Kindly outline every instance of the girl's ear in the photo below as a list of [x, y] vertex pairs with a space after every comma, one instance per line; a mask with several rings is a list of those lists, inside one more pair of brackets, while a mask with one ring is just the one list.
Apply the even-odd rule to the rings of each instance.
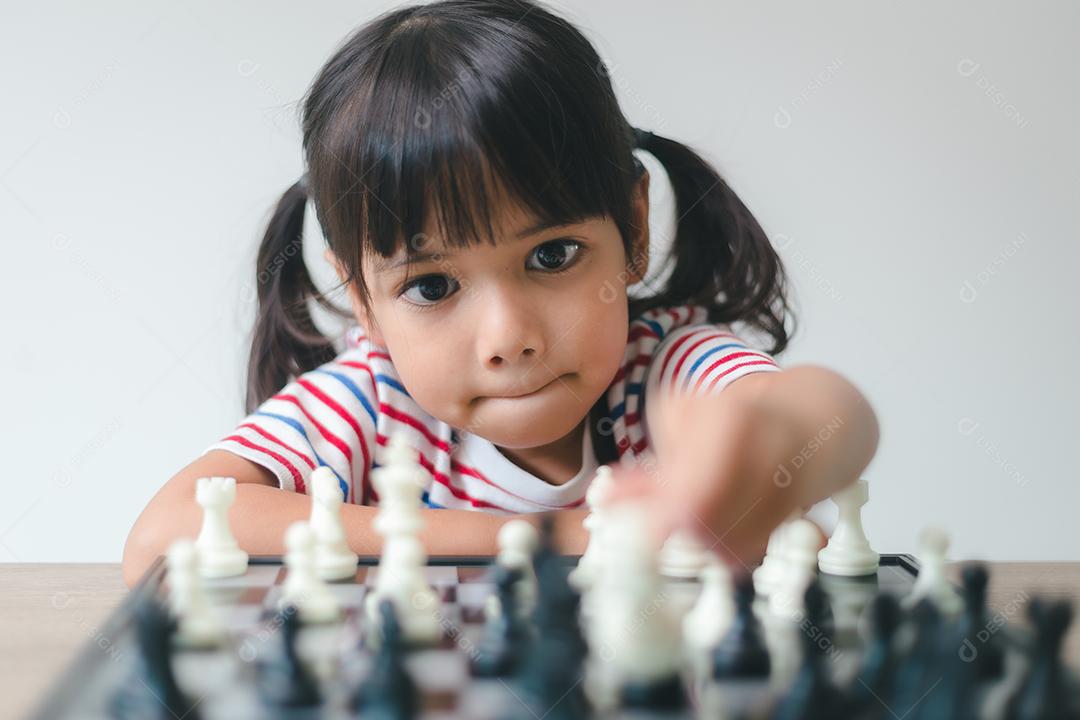
[[644, 170], [636, 186], [632, 200], [632, 212], [631, 229], [635, 236], [631, 240], [631, 255], [627, 260], [627, 267], [628, 273], [627, 286], [641, 281], [647, 273], [649, 260], [649, 172]]
[[360, 298], [355, 284], [348, 281], [348, 275], [331, 248], [327, 247], [324, 251], [324, 257], [334, 268], [339, 279], [346, 287], [355, 319], [364, 330], [366, 336], [375, 344], [386, 347], [374, 317], [370, 315]]

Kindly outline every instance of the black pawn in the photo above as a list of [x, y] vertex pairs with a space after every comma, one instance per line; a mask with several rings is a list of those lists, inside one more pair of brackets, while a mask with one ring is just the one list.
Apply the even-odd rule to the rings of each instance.
[[371, 671], [353, 699], [352, 708], [367, 720], [413, 720], [419, 713], [418, 689], [404, 663], [406, 644], [394, 605], [388, 598], [379, 602], [380, 624], [382, 640]]
[[1009, 701], [1007, 717], [1011, 720], [1075, 720], [1078, 716], [1078, 710], [1066, 691], [1061, 653], [1062, 642], [1072, 619], [1073, 611], [1070, 602], [1066, 600], [1051, 602], [1036, 598], [1028, 604], [1028, 614], [1036, 631], [1031, 664], [1017, 692]]
[[893, 644], [902, 616], [899, 602], [893, 594], [879, 593], [874, 599], [869, 610], [871, 635], [859, 669], [848, 691], [848, 715], [852, 717], [866, 715], [871, 716], [885, 709], [878, 699], [891, 696], [896, 660]]
[[538, 595], [533, 617], [534, 635], [527, 641], [523, 661], [519, 663], [516, 681], [523, 693], [525, 702], [521, 707], [520, 717], [532, 720], [542, 715], [547, 720], [576, 720], [591, 716], [582, 687], [583, 663], [587, 648], [580, 626], [578, 612], [581, 598], [570, 585], [567, 578], [569, 567], [558, 554], [554, 545], [553, 517], [546, 513], [541, 519], [540, 543], [533, 557], [533, 566], [537, 577]]
[[993, 680], [1002, 677], [1004, 670], [1004, 652], [998, 635], [988, 629], [986, 614], [986, 602], [988, 575], [986, 567], [981, 564], [968, 564], [962, 570], [963, 597], [965, 609], [960, 621], [963, 647], [961, 652], [962, 656], [974, 663], [976, 680]]
[[906, 716], [914, 720], [918, 715], [914, 711], [940, 676], [939, 669], [942, 618], [940, 611], [931, 599], [922, 599], [912, 610], [911, 619], [914, 624], [914, 638], [897, 670], [893, 696], [886, 699], [888, 708], [898, 716]]
[[768, 650], [764, 641], [759, 623], [753, 611], [755, 592], [750, 574], [742, 574], [735, 579], [734, 596], [736, 608], [732, 625], [713, 652], [713, 677], [717, 679], [738, 678], [767, 678], [772, 670]]
[[840, 693], [832, 681], [826, 661], [826, 653], [833, 647], [830, 635], [825, 632], [825, 626], [831, 614], [825, 593], [816, 579], [808, 586], [804, 596], [805, 612], [803, 621], [799, 626], [802, 661], [791, 687], [772, 712], [772, 720], [831, 720], [841, 716]]
[[275, 624], [279, 626], [277, 647], [267, 657], [258, 659], [256, 665], [256, 679], [260, 697], [267, 706], [277, 708], [298, 708], [318, 705], [321, 699], [318, 683], [297, 653], [297, 639], [302, 625], [297, 607], [290, 605], [282, 609], [275, 617]]
[[185, 696], [178, 685], [172, 667], [172, 641], [176, 628], [176, 623], [161, 604], [153, 597], [146, 597], [136, 609], [135, 632], [139, 654], [136, 660], [135, 677], [111, 698], [110, 707], [112, 717], [125, 720], [140, 718], [167, 720], [171, 718], [184, 717], [198, 720], [197, 702]]
[[517, 587], [522, 577], [521, 570], [495, 565], [494, 576], [499, 606], [499, 615], [486, 620], [484, 634], [477, 649], [478, 651], [471, 664], [472, 673], [479, 677], [504, 677], [513, 673], [521, 656], [527, 636], [526, 629], [520, 619], [517, 601]]

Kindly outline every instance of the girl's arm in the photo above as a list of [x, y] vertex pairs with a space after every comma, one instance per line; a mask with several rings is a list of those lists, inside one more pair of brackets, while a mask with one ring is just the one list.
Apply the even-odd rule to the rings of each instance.
[[[270, 471], [244, 458], [224, 450], [214, 450], [197, 459], [174, 476], [157, 492], [135, 522], [125, 545], [123, 559], [123, 578], [129, 587], [139, 580], [157, 556], [165, 553], [170, 543], [180, 537], [195, 538], [201, 526], [203, 513], [195, 498], [196, 479], [206, 476], [229, 476], [237, 479], [236, 499], [228, 513], [233, 534], [244, 551], [254, 555], [283, 554], [283, 533], [291, 523], [309, 518], [312, 500], [307, 496], [279, 489]], [[425, 525], [421, 537], [430, 555], [490, 555], [496, 553], [496, 537], [501, 525], [515, 517], [522, 517], [536, 523], [537, 515], [499, 516], [483, 512], [443, 509], [422, 509]], [[348, 544], [358, 554], [380, 554], [382, 539], [373, 529], [372, 522], [379, 508], [347, 504], [341, 508]], [[555, 514], [556, 541], [561, 552], [582, 553], [587, 537], [581, 525], [585, 510], [563, 510]]]
[[719, 553], [746, 563], [760, 558], [771, 530], [798, 509], [804, 509], [853, 483], [875, 454], [879, 437], [877, 418], [866, 399], [850, 382], [831, 370], [813, 366], [801, 366], [777, 372], [756, 373], [739, 378], [719, 393], [661, 395], [650, 426], [655, 441], [657, 462], [651, 473], [639, 469], [627, 472], [619, 494], [655, 496], [655, 505], [666, 512], [656, 513], [656, 531], [662, 536], [675, 526], [698, 532]]

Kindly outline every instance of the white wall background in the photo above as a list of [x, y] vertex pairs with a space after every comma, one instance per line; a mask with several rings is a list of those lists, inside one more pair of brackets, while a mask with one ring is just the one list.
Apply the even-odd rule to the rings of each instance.
[[[785, 363], [822, 363], [844, 373], [866, 392], [882, 421], [882, 445], [866, 476], [873, 488], [865, 522], [880, 551], [912, 551], [919, 528], [933, 522], [953, 530], [955, 558], [1080, 560], [1080, 475], [1074, 455], [1080, 402], [1077, 288], [1080, 171], [1078, 6], [1071, 3], [761, 3], [597, 1], [558, 4], [589, 34], [611, 66], [626, 111], [635, 124], [690, 143], [711, 157], [776, 239], [793, 278], [801, 326]], [[118, 561], [129, 526], [157, 487], [240, 419], [246, 343], [254, 309], [244, 286], [253, 273], [254, 250], [269, 209], [302, 169], [294, 103], [346, 32], [393, 3], [52, 3], [9, 4], [0, 34], [3, 109], [0, 118], [0, 200], [6, 267], [0, 289], [5, 329], [0, 369], [7, 378], [0, 561]], [[670, 222], [663, 184], [657, 181], [657, 234]]]

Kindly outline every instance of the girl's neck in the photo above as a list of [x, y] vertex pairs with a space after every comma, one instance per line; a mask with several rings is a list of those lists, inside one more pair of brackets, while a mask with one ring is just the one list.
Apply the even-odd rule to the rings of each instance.
[[583, 449], [584, 433], [588, 419], [587, 414], [578, 425], [565, 436], [549, 444], [532, 448], [512, 449], [495, 446], [499, 452], [516, 465], [551, 485], [562, 485], [569, 481], [581, 471]]

